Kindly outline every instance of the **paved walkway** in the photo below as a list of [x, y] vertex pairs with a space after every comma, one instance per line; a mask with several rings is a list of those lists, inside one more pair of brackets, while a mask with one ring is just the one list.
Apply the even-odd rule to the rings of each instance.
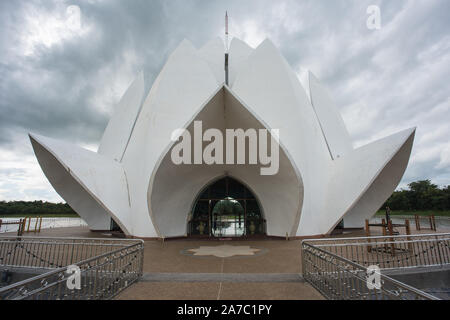
[[[267, 240], [251, 241], [207, 241], [174, 240], [165, 242], [159, 241], [146, 241], [144, 252], [144, 276], [142, 281], [132, 286], [119, 295], [117, 299], [219, 299], [223, 300], [238, 299], [322, 299], [321, 295], [301, 278], [301, 258], [300, 241]], [[215, 247], [219, 249], [224, 246], [241, 247], [259, 250], [250, 255], [235, 255], [227, 257], [221, 257], [221, 249], [216, 253], [219, 257], [213, 255], [201, 256], [190, 250], [205, 247]]]
[[[159, 241], [146, 241], [144, 252], [144, 272], [151, 273], [266, 273], [301, 273], [300, 241], [265, 240], [253, 241], [203, 241], [174, 240], [165, 242]], [[192, 254], [188, 254], [186, 250], [199, 248], [202, 246], [224, 246], [222, 245], [237, 246], [248, 246], [253, 248], [262, 250], [254, 255], [244, 256], [234, 256], [223, 258], [210, 255], [208, 256], [196, 256]]]
[[313, 288], [308, 283], [296, 282], [288, 283], [284, 282], [280, 283], [269, 282], [265, 283], [245, 282], [139, 282], [128, 288], [119, 295], [116, 299], [149, 300], [278, 300], [320, 300], [324, 298]]
[[300, 274], [286, 274], [288, 273], [278, 274], [273, 273], [269, 274], [265, 273], [264, 274], [248, 273], [145, 273], [140, 281], [147, 282], [242, 282], [265, 283], [299, 282], [300, 283], [305, 282]]
[[282, 274], [224, 273], [220, 274], [216, 273], [158, 273], [154, 274], [145, 274], [140, 282], [127, 289], [118, 296], [117, 299], [135, 299], [139, 300], [143, 299], [172, 300], [185, 299], [230, 300], [274, 300], [278, 299], [287, 300], [319, 300], [324, 298], [319, 293], [308, 284], [303, 281], [302, 277], [298, 274]]

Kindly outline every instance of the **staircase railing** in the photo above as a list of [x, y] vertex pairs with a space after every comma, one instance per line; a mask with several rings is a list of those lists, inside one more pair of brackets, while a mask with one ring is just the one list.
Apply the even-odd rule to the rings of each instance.
[[59, 238], [1, 237], [0, 242], [0, 272], [7, 273], [20, 273], [24, 271], [38, 273], [38, 275], [0, 288], [0, 299], [43, 299], [47, 300], [62, 299], [110, 299], [137, 280], [142, 276], [143, 262], [143, 240], [130, 240]]
[[374, 267], [380, 270], [405, 269], [429, 267], [441, 267], [450, 265], [450, 234], [434, 234], [428, 235], [392, 236], [354, 238], [341, 238], [310, 240], [303, 240], [302, 248], [303, 277], [326, 297], [330, 299], [438, 299], [420, 290], [407, 285], [380, 273], [380, 284], [379, 288], [368, 285], [368, 279], [369, 269]]

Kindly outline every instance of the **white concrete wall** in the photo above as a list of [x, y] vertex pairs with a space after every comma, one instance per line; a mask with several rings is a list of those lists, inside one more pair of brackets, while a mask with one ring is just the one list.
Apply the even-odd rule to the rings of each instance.
[[119, 162], [121, 161], [125, 151], [136, 120], [138, 116], [143, 101], [145, 88], [143, 71], [142, 71], [131, 85], [122, 98], [116, 108], [113, 116], [110, 120], [104, 132], [99, 146], [98, 153], [109, 157]]
[[123, 160], [123, 164], [126, 171], [130, 188], [132, 210], [132, 228], [134, 235], [147, 237], [158, 236], [157, 227], [151, 221], [152, 212], [147, 197], [148, 190], [153, 186], [153, 177], [155, 169], [171, 145], [171, 134], [175, 129], [185, 127], [220, 88], [216, 78], [210, 68], [208, 63], [199, 56], [197, 50], [185, 39], [171, 56], [156, 80], [145, 101]]
[[407, 138], [406, 142], [402, 144], [393, 157], [389, 159], [386, 165], [376, 177], [370, 185], [361, 195], [361, 196], [351, 209], [347, 211], [344, 217], [344, 227], [349, 228], [360, 227], [365, 224], [365, 219], [370, 219], [375, 212], [379, 210], [381, 205], [387, 200], [400, 182], [408, 163], [415, 135], [415, 130], [408, 130], [404, 133]]
[[[232, 89], [266, 125], [267, 127], [280, 129], [280, 141], [285, 147], [289, 156], [298, 169], [303, 181], [304, 189], [303, 207], [300, 222], [300, 228], [305, 215], [313, 215], [321, 211], [324, 201], [323, 189], [326, 184], [332, 161], [316, 116], [303, 88], [283, 57], [270, 41], [266, 40], [250, 55], [245, 65], [238, 75], [233, 85]], [[309, 226], [303, 226], [306, 232]]]
[[[267, 234], [275, 236], [295, 235], [300, 216], [303, 198], [303, 188], [301, 177], [297, 177], [296, 171], [281, 147], [280, 154], [280, 168], [278, 174], [271, 176], [261, 176], [260, 171], [262, 164], [250, 165], [174, 165], [171, 159], [171, 150], [167, 153], [157, 170], [151, 191], [148, 195], [154, 218], [154, 224], [158, 226], [159, 233], [165, 237], [185, 235], [187, 218], [197, 196], [202, 189], [212, 181], [223, 176], [228, 175], [242, 182], [252, 190], [260, 202], [267, 224]], [[225, 129], [232, 129], [241, 128], [245, 130], [249, 128], [264, 129], [263, 125], [236, 99], [228, 89], [224, 88], [218, 92], [215, 96], [195, 118], [203, 123], [203, 131], [213, 127], [221, 130], [225, 138]], [[193, 138], [193, 122], [187, 127]], [[227, 155], [224, 147], [223, 154]]]
[[50, 183], [60, 195], [89, 225], [92, 230], [109, 230], [111, 217], [121, 226], [125, 233], [130, 234], [128, 230], [130, 217], [128, 195], [124, 173], [120, 165], [112, 160], [99, 156], [95, 153], [75, 146], [57, 141], [52, 139], [34, 135], [30, 135], [31, 142], [39, 162]]
[[342, 118], [332, 99], [330, 94], [324, 86], [320, 84], [316, 77], [309, 71], [309, 88], [311, 101], [330, 152], [332, 159], [337, 159], [350, 153], [353, 149], [351, 140]]

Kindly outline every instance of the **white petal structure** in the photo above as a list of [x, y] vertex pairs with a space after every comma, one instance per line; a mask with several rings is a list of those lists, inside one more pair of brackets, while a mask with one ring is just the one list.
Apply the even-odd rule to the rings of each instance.
[[[234, 228], [236, 235], [254, 234], [256, 230], [271, 236], [308, 236], [329, 234], [342, 219], [345, 227], [362, 227], [365, 220], [373, 215], [396, 188], [407, 166], [416, 129], [409, 129], [359, 148], [355, 149], [339, 112], [326, 88], [309, 72], [303, 86], [294, 72], [271, 41], [266, 40], [255, 49], [237, 39], [232, 40], [229, 53], [229, 85], [224, 84], [224, 44], [218, 37], [197, 50], [189, 41], [184, 40], [171, 55], [147, 95], [142, 72], [136, 79], [120, 101], [105, 131], [97, 153], [52, 139], [29, 134], [36, 155], [45, 174], [55, 189], [93, 230], [110, 230], [112, 218], [128, 236], [145, 237], [175, 237], [198, 233], [217, 237], [218, 225]], [[183, 128], [195, 136], [195, 124], [201, 121], [203, 130], [216, 129], [225, 135], [226, 129], [279, 129], [279, 169], [276, 175], [261, 175], [260, 166], [247, 164], [173, 164], [171, 152], [176, 142], [170, 140], [175, 129]], [[233, 208], [242, 208], [243, 216], [239, 213], [234, 220], [217, 220], [218, 212], [214, 205], [222, 201], [232, 201]], [[227, 193], [235, 184], [242, 187], [244, 200], [223, 195], [213, 195], [210, 186], [226, 180]], [[194, 226], [192, 221], [199, 204], [204, 205], [206, 218]], [[255, 211], [260, 216], [264, 226], [255, 227]], [[209, 194], [208, 200], [202, 200], [204, 194]]]

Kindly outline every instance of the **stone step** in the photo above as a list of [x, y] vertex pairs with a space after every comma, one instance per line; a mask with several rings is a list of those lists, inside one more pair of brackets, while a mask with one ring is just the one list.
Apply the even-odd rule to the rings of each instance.
[[286, 282], [305, 282], [301, 274], [292, 273], [271, 273], [267, 274], [247, 273], [144, 273], [140, 281], [145, 282], [258, 282], [262, 283], [279, 282], [277, 283]]

